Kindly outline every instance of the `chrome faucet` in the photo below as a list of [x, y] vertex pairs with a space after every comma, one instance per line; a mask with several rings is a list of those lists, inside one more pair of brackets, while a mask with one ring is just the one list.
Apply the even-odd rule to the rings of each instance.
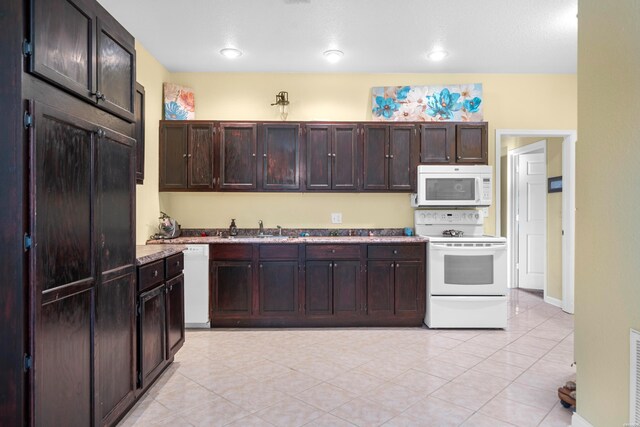
[[264, 230], [263, 221], [261, 220], [259, 220], [259, 235], [264, 235]]
[[278, 233], [279, 236], [282, 236], [282, 227], [279, 225], [277, 225]]

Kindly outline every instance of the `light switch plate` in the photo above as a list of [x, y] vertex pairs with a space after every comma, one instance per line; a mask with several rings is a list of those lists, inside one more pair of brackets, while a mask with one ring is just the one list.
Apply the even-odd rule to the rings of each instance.
[[331, 222], [334, 224], [341, 224], [342, 222], [342, 214], [340, 213], [331, 213]]

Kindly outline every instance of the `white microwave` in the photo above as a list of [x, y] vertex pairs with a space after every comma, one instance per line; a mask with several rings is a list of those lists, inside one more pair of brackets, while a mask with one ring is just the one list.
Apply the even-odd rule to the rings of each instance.
[[449, 165], [443, 166], [419, 165], [417, 171], [417, 192], [415, 203], [418, 207], [449, 207], [490, 206], [492, 199], [492, 167], [483, 165]]

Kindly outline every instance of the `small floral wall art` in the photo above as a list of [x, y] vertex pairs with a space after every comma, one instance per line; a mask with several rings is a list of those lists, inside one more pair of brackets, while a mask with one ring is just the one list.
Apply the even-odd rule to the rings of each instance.
[[165, 120], [191, 120], [195, 119], [195, 102], [193, 90], [190, 88], [171, 83], [163, 83], [164, 95], [164, 114]]
[[476, 122], [483, 121], [483, 106], [482, 83], [473, 84], [444, 85], [434, 86], [407, 86], [373, 87], [372, 92], [372, 120], [387, 121], [463, 121]]

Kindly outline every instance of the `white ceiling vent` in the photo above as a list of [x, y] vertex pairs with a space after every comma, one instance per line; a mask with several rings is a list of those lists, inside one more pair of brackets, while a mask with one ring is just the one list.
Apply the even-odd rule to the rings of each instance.
[[640, 425], [640, 332], [631, 329], [630, 334], [630, 403], [630, 425]]

